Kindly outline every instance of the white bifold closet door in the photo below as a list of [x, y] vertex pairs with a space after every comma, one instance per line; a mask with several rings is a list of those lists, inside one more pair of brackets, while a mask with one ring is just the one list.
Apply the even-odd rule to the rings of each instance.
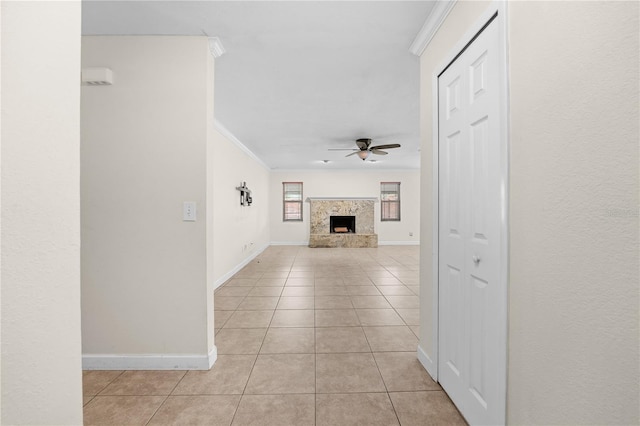
[[441, 384], [470, 424], [499, 424], [505, 421], [505, 394], [504, 371], [504, 356], [498, 351], [505, 351], [504, 339], [506, 326], [503, 312], [506, 295], [504, 290], [499, 284], [501, 267], [501, 192], [506, 188], [501, 188], [500, 47], [498, 25], [495, 20], [482, 30], [479, 34], [438, 78], [439, 148], [439, 332], [438, 378]]

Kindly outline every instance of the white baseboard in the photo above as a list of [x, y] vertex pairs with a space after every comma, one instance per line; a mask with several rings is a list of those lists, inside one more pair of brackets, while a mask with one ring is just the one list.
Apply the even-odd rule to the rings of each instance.
[[208, 354], [208, 370], [210, 370], [213, 366], [217, 360], [217, 354], [218, 356], [217, 350], [217, 346], [214, 345], [210, 352]]
[[218, 288], [233, 276], [264, 251], [270, 244], [268, 243], [252, 252], [251, 254], [232, 269], [219, 278], [214, 282], [214, 290]]
[[432, 359], [428, 355], [422, 348], [419, 344], [417, 350], [417, 356], [419, 361], [427, 371], [434, 380], [437, 381], [437, 371], [436, 366]]
[[269, 245], [276, 246], [306, 246], [309, 244], [308, 241], [302, 242], [296, 241], [298, 242], [290, 242], [276, 241], [272, 241]]
[[378, 243], [379, 247], [381, 245], [389, 245], [393, 246], [398, 245], [409, 245], [411, 246], [420, 245], [420, 241], [416, 241], [412, 240], [413, 241], [379, 241]]
[[85, 370], [209, 370], [214, 364], [217, 359], [217, 348], [215, 345], [207, 355], [157, 354], [147, 354], [143, 355], [133, 354], [83, 354], [82, 359], [82, 368]]

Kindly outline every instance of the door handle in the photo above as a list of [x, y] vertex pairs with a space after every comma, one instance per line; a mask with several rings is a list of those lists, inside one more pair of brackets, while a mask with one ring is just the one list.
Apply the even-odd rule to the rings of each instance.
[[473, 262], [477, 265], [479, 264], [480, 260], [481, 260], [479, 256], [475, 255], [473, 255], [472, 258]]

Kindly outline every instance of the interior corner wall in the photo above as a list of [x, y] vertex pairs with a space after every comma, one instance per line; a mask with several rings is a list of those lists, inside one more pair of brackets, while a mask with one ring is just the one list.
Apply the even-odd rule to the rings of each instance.
[[433, 258], [434, 254], [433, 237], [433, 143], [433, 98], [436, 94], [432, 93], [433, 74], [469, 29], [487, 8], [490, 2], [486, 1], [458, 1], [450, 12], [447, 18], [442, 24], [426, 49], [420, 57], [420, 106], [421, 146], [420, 209], [421, 223], [420, 281], [421, 285], [420, 294], [420, 307], [421, 311], [419, 348], [431, 362], [435, 361], [434, 347], [432, 343], [434, 338], [432, 317], [433, 307]]
[[[213, 213], [214, 229], [214, 247], [213, 251], [215, 288], [220, 286], [269, 245], [269, 170], [249, 155], [217, 129], [213, 129], [214, 165], [213, 169], [214, 199]], [[244, 181], [251, 192], [252, 204], [241, 206], [240, 201], [240, 193], [237, 189]]]
[[420, 244], [420, 170], [387, 171], [383, 170], [333, 170], [272, 171], [270, 178], [270, 201], [271, 240], [272, 244], [284, 244], [307, 245], [309, 241], [309, 203], [303, 202], [303, 222], [283, 222], [283, 182], [303, 182], [303, 198], [312, 197], [372, 197], [380, 199], [380, 182], [401, 182], [401, 221], [380, 221], [380, 202], [375, 203], [375, 228], [380, 245], [391, 244]]
[[[84, 363], [87, 368], [138, 369], [181, 368], [208, 368], [207, 357], [211, 348], [211, 312], [213, 300], [207, 274], [207, 195], [208, 122], [213, 98], [207, 37], [139, 36], [87, 36], [82, 39], [82, 67], [109, 67], [114, 73], [114, 84], [110, 86], [82, 86], [81, 192], [82, 196], [82, 327]], [[186, 200], [196, 203], [197, 221], [183, 221], [183, 204]]]
[[207, 345], [210, 356], [210, 362], [217, 358], [217, 350], [215, 346], [214, 297], [215, 286], [214, 253], [215, 246], [214, 227], [214, 171], [216, 154], [215, 145], [215, 132], [213, 119], [214, 115], [214, 102], [209, 101], [214, 100], [215, 72], [215, 61], [212, 54], [207, 56], [207, 73], [206, 82], [207, 98], [206, 127], [206, 210], [205, 218], [207, 231], [205, 239], [206, 249], [206, 278], [207, 317], [208, 331], [207, 335], [208, 345]]
[[635, 2], [598, 2], [509, 2], [510, 112], [511, 116], [510, 231], [508, 421], [513, 424], [640, 424], [639, 293], [639, 104], [639, 4]]
[[[510, 246], [507, 422], [511, 424], [639, 424], [639, 288], [639, 243], [638, 104], [639, 47], [638, 2], [508, 2], [510, 94]], [[458, 1], [421, 58], [421, 121], [423, 166], [432, 164], [432, 79], [434, 70], [489, 4]], [[421, 326], [420, 347], [432, 355], [432, 244], [432, 175], [425, 166], [422, 175]]]
[[2, 329], [1, 382], [1, 424], [22, 425], [53, 424], [82, 425], [81, 337], [80, 332], [80, 200], [79, 129], [80, 119], [79, 96], [81, 1], [51, 2], [1, 1], [1, 17], [1, 159], [1, 264], [1, 325]]

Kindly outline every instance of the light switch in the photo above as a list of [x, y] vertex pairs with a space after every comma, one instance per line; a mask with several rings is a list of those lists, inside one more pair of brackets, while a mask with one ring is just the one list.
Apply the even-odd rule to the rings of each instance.
[[196, 202], [184, 202], [183, 205], [183, 221], [196, 221]]

